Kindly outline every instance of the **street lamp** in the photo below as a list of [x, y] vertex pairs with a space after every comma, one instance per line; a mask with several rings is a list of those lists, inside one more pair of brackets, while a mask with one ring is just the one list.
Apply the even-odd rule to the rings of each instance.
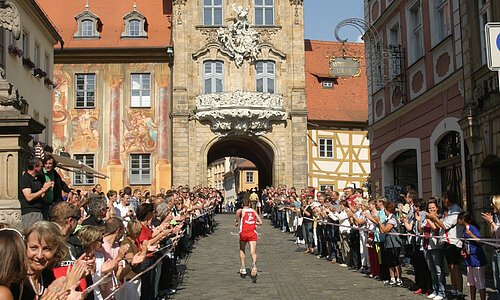
[[166, 51], [167, 57], [170, 59], [168, 60], [172, 60], [174, 56], [174, 47], [170, 45], [168, 47], [167, 45]]

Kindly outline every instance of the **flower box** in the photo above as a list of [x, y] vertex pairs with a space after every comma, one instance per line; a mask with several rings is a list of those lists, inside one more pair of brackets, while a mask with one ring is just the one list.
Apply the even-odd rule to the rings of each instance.
[[33, 76], [40, 79], [43, 78], [48, 74], [42, 70], [43, 69], [36, 67], [38, 68], [35, 68], [33, 72]]
[[19, 57], [19, 58], [22, 57], [23, 53], [23, 51], [19, 48], [13, 45], [10, 45], [8, 48], [8, 52], [13, 55]]
[[34, 63], [30, 60], [30, 58], [25, 57], [21, 60], [23, 61], [23, 65], [29, 69], [34, 69], [36, 67]]

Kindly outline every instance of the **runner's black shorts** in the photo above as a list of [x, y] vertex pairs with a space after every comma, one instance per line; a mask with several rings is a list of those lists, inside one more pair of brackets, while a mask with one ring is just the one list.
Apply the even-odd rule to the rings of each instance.
[[456, 246], [452, 244], [450, 244], [446, 247], [445, 248], [445, 254], [447, 262], [450, 265], [456, 265], [460, 264], [461, 260], [461, 249], [460, 249]]

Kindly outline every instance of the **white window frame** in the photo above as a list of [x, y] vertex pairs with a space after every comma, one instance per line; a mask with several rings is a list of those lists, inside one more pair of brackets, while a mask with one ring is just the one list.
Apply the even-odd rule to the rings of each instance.
[[[95, 183], [95, 179], [93, 176], [89, 176], [84, 173], [75, 172], [73, 178], [73, 183], [75, 186], [94, 185]], [[74, 154], [73, 157], [76, 160], [89, 166], [89, 167], [94, 168], [95, 166], [95, 154]]]
[[[478, 10], [479, 33], [481, 49], [480, 48], [481, 56], [481, 64], [484, 65], [487, 63], [487, 57], [486, 53], [487, 53], [485, 37], [485, 24], [491, 21], [491, 0], [477, 0]], [[482, 21], [484, 16], [486, 16], [486, 21]]]
[[[258, 61], [255, 63], [256, 81], [256, 92], [272, 93], [276, 93], [276, 67], [274, 61]], [[259, 90], [259, 86], [258, 84], [259, 80], [262, 80], [262, 90]], [[258, 71], [259, 65], [262, 66], [261, 72]], [[269, 66], [271, 66], [273, 70], [269, 71]]]
[[[388, 40], [388, 48], [392, 55], [393, 51], [394, 47], [401, 46], [401, 27], [399, 17], [388, 26], [387, 38]], [[393, 64], [393, 60], [392, 56], [389, 59], [389, 75], [391, 80], [398, 76], [402, 73], [401, 64]]]
[[[80, 36], [83, 37], [91, 37], [95, 36], [95, 21], [91, 19], [84, 19], [82, 20], [81, 21], [81, 32]], [[90, 27], [87, 26], [90, 24]]]
[[[204, 93], [206, 94], [222, 92], [224, 91], [224, 62], [219, 60], [210, 60], [204, 62], [203, 66], [204, 86]], [[217, 88], [217, 82], [220, 82], [220, 89]], [[218, 72], [217, 69], [220, 65], [221, 72]], [[207, 67], [210, 66], [210, 72], [207, 72]]]
[[[50, 65], [50, 56], [48, 52], [45, 52], [44, 57], [44, 67], [45, 65], [44, 71], [48, 74], [51, 74]], [[51, 75], [47, 75], [49, 76]]]
[[[137, 37], [141, 36], [141, 21], [137, 19], [133, 19], [129, 20], [128, 34], [131, 37]], [[135, 24], [137, 25], [132, 25]]]
[[151, 184], [152, 172], [152, 159], [151, 154], [130, 154], [129, 167], [129, 179], [131, 185], [147, 185]]
[[333, 139], [329, 138], [319, 138], [318, 149], [318, 156], [321, 158], [334, 158], [334, 143]]
[[30, 48], [30, 43], [29, 38], [30, 40], [29, 34], [27, 31], [23, 30], [21, 40], [22, 38], [22, 54], [23, 58], [29, 58], [30, 51], [29, 46]]
[[245, 177], [246, 183], [253, 183], [255, 182], [254, 173], [253, 171], [245, 171]]
[[[223, 23], [223, 11], [224, 13], [223, 6], [223, 0], [204, 0], [200, 0], [203, 1], [203, 25], [206, 26], [221, 26]], [[217, 13], [215, 12], [220, 12], [220, 20], [216, 19]], [[211, 16], [211, 20], [208, 19], [207, 16]], [[220, 2], [220, 4], [216, 4], [216, 2]]]
[[[151, 107], [151, 73], [131, 73], [130, 78], [130, 107], [141, 108], [146, 108]], [[149, 83], [145, 85], [146, 78]], [[137, 93], [139, 95], [133, 95]]]
[[[258, 0], [254, 0], [254, 14], [255, 18], [254, 23], [257, 26], [272, 26], [275, 24], [274, 18], [275, 20], [274, 13], [274, 0]], [[267, 11], [271, 11], [271, 20], [266, 19], [266, 12], [269, 12]], [[262, 20], [258, 22], [258, 20], [259, 15], [260, 16]], [[273, 4], [267, 4], [268, 1], [269, 1]]]
[[[96, 73], [76, 73], [75, 76], [75, 108], [95, 108], [96, 96]], [[81, 88], [78, 87], [78, 76], [83, 76], [83, 87]], [[83, 91], [83, 100], [78, 100], [78, 93]], [[93, 81], [93, 85], [89, 83], [91, 77]]]
[[33, 61], [36, 67], [40, 67], [40, 47], [39, 43], [35, 41], [34, 51], [33, 60], [35, 61]]
[[424, 55], [423, 33], [422, 18], [422, 4], [421, 0], [417, 0], [412, 2], [412, 4], [407, 7], [407, 30], [409, 45], [408, 53], [409, 53], [408, 57], [409, 61], [408, 65], [412, 64], [419, 59]]
[[432, 47], [438, 44], [447, 37], [451, 34], [451, 21], [450, 0], [434, 0], [429, 2], [430, 16], [431, 26], [434, 30], [431, 30], [431, 43]]

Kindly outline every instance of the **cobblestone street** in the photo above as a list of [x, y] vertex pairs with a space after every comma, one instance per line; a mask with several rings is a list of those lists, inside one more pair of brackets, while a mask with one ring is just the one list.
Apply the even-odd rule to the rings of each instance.
[[[239, 268], [238, 247], [238, 231], [234, 224], [234, 215], [217, 215], [216, 220], [218, 224], [217, 228], [212, 236], [202, 239], [196, 243], [192, 254], [182, 264], [186, 263], [186, 269], [182, 280], [174, 299], [326, 299], [424, 299], [424, 296], [415, 296], [407, 288], [398, 288], [384, 287], [382, 282], [368, 278], [364, 275], [347, 269], [310, 255], [303, 254], [303, 249], [296, 246], [292, 235], [283, 233], [269, 225], [269, 220], [264, 220], [264, 225], [258, 228], [259, 234], [259, 239], [257, 247], [259, 272], [257, 282], [253, 283], [249, 276], [242, 279], [238, 273]], [[247, 270], [250, 271], [251, 261], [247, 247]]]

